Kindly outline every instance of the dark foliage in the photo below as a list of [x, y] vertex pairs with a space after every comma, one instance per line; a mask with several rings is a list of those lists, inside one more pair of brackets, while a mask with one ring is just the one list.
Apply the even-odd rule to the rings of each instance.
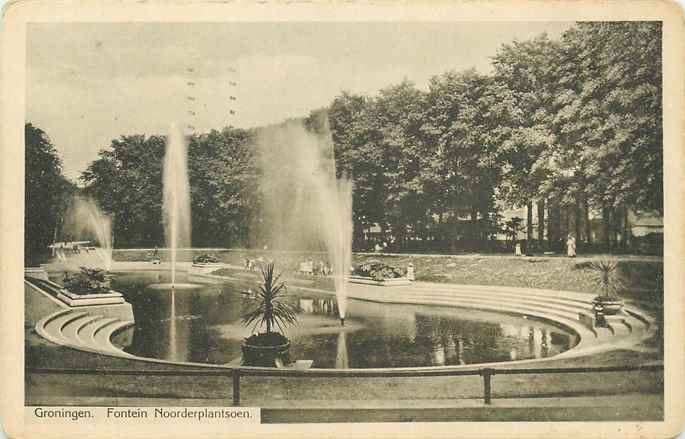
[[90, 294], [106, 293], [110, 291], [110, 278], [104, 270], [96, 268], [80, 267], [80, 271], [75, 273], [65, 272], [63, 279], [63, 284], [66, 289], [75, 294], [85, 295]]

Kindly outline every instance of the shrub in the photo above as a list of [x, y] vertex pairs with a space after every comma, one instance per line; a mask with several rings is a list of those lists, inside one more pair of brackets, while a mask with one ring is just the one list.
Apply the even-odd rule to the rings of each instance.
[[63, 280], [63, 284], [66, 289], [75, 294], [85, 295], [86, 294], [92, 294], [105, 293], [110, 291], [110, 279], [105, 270], [97, 268], [91, 268], [80, 266], [80, 272], [73, 273], [65, 272]]
[[203, 254], [193, 258], [193, 263], [218, 263], [219, 259], [215, 256], [207, 254]]

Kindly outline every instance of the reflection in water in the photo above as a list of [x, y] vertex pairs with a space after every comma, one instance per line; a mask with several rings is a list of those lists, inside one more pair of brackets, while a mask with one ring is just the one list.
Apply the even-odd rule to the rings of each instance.
[[336, 361], [335, 368], [340, 369], [349, 368], [349, 362], [347, 344], [347, 337], [345, 331], [340, 331], [338, 335], [337, 342], [337, 346]]
[[464, 359], [464, 346], [463, 339], [460, 335], [458, 338], [457, 336], [457, 355], [455, 363], [461, 365], [467, 364], [466, 363]]
[[528, 344], [528, 351], [530, 355], [534, 358], [539, 358], [539, 355], [535, 355], [536, 351], [536, 347], [535, 328], [532, 326], [529, 327]]
[[432, 350], [431, 360], [431, 364], [437, 366], [441, 366], [445, 365], [446, 358], [445, 357], [445, 350], [442, 344], [438, 341], [433, 345]]
[[170, 294], [171, 294], [171, 300], [169, 334], [169, 356], [171, 360], [182, 361], [182, 360], [178, 358], [177, 349], [176, 323], [175, 300], [175, 291], [172, 287]]
[[337, 300], [334, 298], [299, 298], [296, 307], [299, 313], [320, 315], [337, 317], [338, 315], [339, 317]]
[[[570, 334], [544, 323], [493, 313], [453, 308], [410, 305], [395, 305], [349, 300], [347, 310], [348, 325], [344, 331], [339, 328], [337, 303], [334, 296], [289, 291], [289, 297], [300, 318], [298, 324], [287, 333], [291, 340], [291, 357], [295, 360], [314, 360], [314, 368], [337, 368], [400, 367], [440, 365], [459, 365], [547, 357], [569, 349], [575, 340]], [[147, 275], [117, 277], [115, 288], [125, 294], [134, 309], [136, 323], [132, 341], [122, 335], [113, 340], [132, 354], [165, 359], [225, 364], [240, 358], [240, 346], [245, 330], [240, 321], [240, 315], [253, 306], [255, 301], [238, 293], [251, 285], [214, 285], [197, 289], [171, 292], [146, 288], [147, 284], [163, 282], [158, 273]]]
[[299, 308], [300, 312], [305, 313], [311, 314], [314, 313], [314, 300], [312, 299], [301, 299], [303, 298], [299, 299]]

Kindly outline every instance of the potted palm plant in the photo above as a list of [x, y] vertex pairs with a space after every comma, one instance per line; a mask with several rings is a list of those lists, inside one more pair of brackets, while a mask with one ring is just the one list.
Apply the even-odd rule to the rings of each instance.
[[619, 293], [623, 287], [623, 285], [618, 267], [618, 263], [614, 260], [604, 259], [590, 262], [589, 267], [595, 274], [595, 284], [599, 287], [600, 294], [593, 299], [593, 307], [595, 311], [600, 312], [606, 315], [612, 315], [618, 313], [623, 307], [623, 301], [619, 298]]
[[287, 337], [283, 334], [286, 326], [297, 323], [294, 309], [283, 300], [287, 290], [286, 282], [280, 281], [281, 274], [274, 275], [274, 262], [261, 267], [262, 283], [259, 288], [256, 307], [242, 316], [242, 321], [245, 326], [253, 325], [253, 330], [258, 330], [264, 326], [265, 332], [256, 333], [245, 339], [242, 344], [243, 364], [249, 366], [274, 367], [278, 358], [283, 363], [289, 363], [289, 351], [290, 343]]

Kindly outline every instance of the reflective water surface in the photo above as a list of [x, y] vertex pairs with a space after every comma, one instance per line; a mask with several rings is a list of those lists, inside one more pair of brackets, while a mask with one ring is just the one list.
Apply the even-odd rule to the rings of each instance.
[[[335, 296], [302, 291], [291, 288], [288, 294], [290, 302], [298, 311], [298, 324], [285, 332], [291, 340], [291, 357], [295, 360], [314, 360], [313, 368], [357, 368], [456, 365], [548, 357], [567, 350], [575, 344], [576, 336], [572, 333], [543, 322], [496, 313], [457, 308], [411, 305], [394, 305], [352, 300], [348, 302], [346, 326], [340, 328]], [[240, 364], [242, 339], [254, 331], [241, 325], [240, 316], [254, 305], [254, 300], [244, 291], [257, 285], [243, 282], [217, 285], [204, 285], [200, 288], [171, 291], [163, 288], [155, 288], [154, 284], [168, 282], [168, 274], [150, 272], [142, 274], [119, 275], [112, 284], [133, 305], [136, 326], [114, 337], [114, 341], [130, 353], [142, 356], [179, 361], [188, 361], [221, 364]]]

